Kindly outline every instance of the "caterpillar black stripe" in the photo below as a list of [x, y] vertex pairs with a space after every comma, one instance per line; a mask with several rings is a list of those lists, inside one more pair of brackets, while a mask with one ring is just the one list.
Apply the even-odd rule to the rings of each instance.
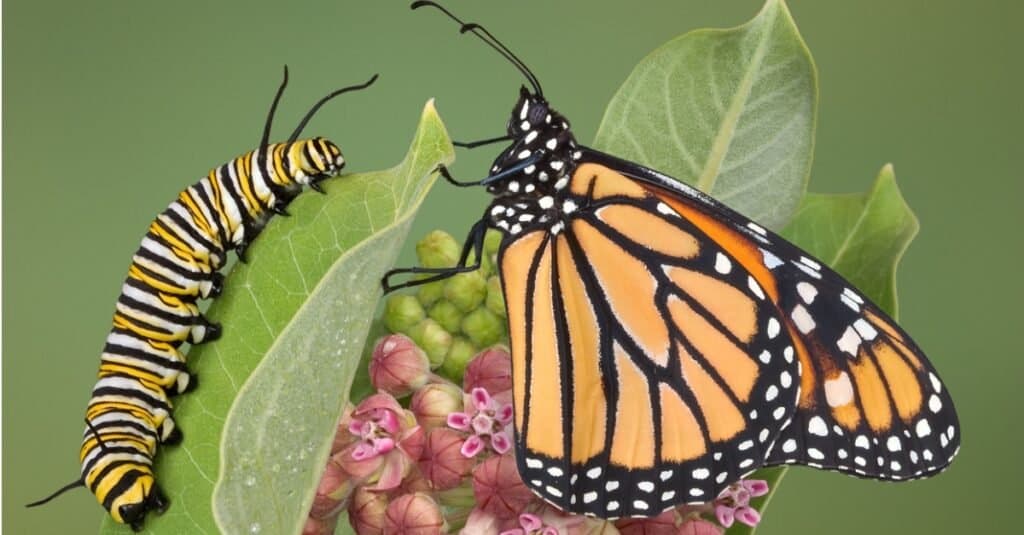
[[377, 76], [362, 84], [341, 88], [323, 97], [311, 108], [285, 143], [268, 143], [273, 117], [288, 80], [288, 68], [272, 103], [258, 148], [211, 170], [208, 175], [183, 191], [151, 224], [133, 259], [116, 305], [112, 329], [107, 338], [96, 383], [85, 415], [86, 427], [80, 452], [82, 467], [81, 478], [31, 506], [43, 504], [72, 487], [87, 486], [115, 520], [139, 530], [148, 511], [163, 512], [170, 503], [155, 481], [151, 465], [158, 444], [180, 442], [181, 434], [172, 420], [170, 396], [195, 388], [195, 378], [189, 374], [180, 347], [185, 342], [196, 344], [218, 339], [221, 327], [203, 317], [195, 301], [218, 296], [224, 277], [218, 272], [232, 249], [243, 262], [246, 249], [273, 214], [287, 215], [286, 206], [307, 186], [322, 193], [320, 181], [338, 174], [346, 162], [336, 144], [323, 138], [297, 139], [304, 127], [322, 105], [340, 94], [369, 87]]

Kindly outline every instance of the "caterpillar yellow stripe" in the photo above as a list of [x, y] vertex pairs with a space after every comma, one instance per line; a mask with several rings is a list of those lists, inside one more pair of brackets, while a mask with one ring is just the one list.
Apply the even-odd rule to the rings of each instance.
[[189, 374], [180, 346], [184, 343], [198, 344], [218, 339], [222, 328], [201, 315], [196, 300], [216, 297], [222, 290], [223, 277], [219, 272], [232, 249], [243, 260], [246, 249], [274, 214], [287, 215], [286, 206], [307, 186], [322, 193], [320, 181], [338, 174], [346, 163], [339, 146], [323, 138], [297, 139], [304, 127], [322, 105], [340, 94], [369, 87], [377, 76], [362, 84], [346, 87], [326, 95], [310, 109], [286, 142], [268, 143], [273, 116], [288, 81], [288, 67], [272, 103], [259, 147], [211, 170], [207, 175], [180, 193], [172, 203], [154, 219], [133, 258], [116, 304], [112, 327], [102, 353], [98, 377], [85, 416], [86, 426], [80, 451], [81, 478], [29, 506], [43, 504], [67, 490], [86, 485], [115, 520], [140, 530], [148, 511], [163, 512], [170, 503], [155, 479], [151, 464], [159, 444], [174, 444], [183, 438], [172, 418], [170, 396], [196, 388], [195, 377]]

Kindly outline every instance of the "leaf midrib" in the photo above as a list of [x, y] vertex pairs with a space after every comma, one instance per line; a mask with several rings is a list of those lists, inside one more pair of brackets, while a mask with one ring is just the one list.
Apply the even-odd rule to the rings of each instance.
[[710, 194], [719, 176], [720, 169], [732, 140], [740, 117], [752, 90], [755, 74], [762, 66], [769, 39], [773, 32], [770, 25], [778, 14], [773, 12], [772, 19], [764, 21], [766, 28], [761, 37], [747, 70], [745, 72], [724, 116], [720, 127], [713, 143], [703, 170], [695, 185], [699, 190]]

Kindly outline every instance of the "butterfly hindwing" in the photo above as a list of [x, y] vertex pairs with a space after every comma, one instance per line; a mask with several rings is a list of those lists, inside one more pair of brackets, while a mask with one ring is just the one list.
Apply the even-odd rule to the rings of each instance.
[[732, 252], [743, 251], [761, 264], [776, 291], [773, 299], [794, 342], [801, 369], [801, 393], [796, 412], [765, 461], [766, 465], [798, 463], [868, 477], [897, 480], [928, 476], [944, 469], [959, 450], [958, 421], [949, 393], [920, 349], [893, 320], [833, 270], [794, 245], [699, 192], [648, 169], [591, 150], [588, 156], [607, 164], [645, 185], [649, 190], [704, 230], [725, 238], [718, 242]]
[[868, 477], [897, 480], [928, 476], [946, 467], [958, 450], [957, 419], [949, 394], [923, 353], [898, 325], [836, 273], [770, 233], [765, 238], [777, 243], [770, 247], [779, 261], [773, 269], [781, 290], [779, 306], [788, 317], [804, 359], [803, 388], [797, 413], [765, 464], [804, 464]]
[[575, 173], [560, 226], [528, 232], [505, 241], [500, 260], [511, 332], [518, 459], [524, 481], [544, 498], [565, 509], [602, 516], [649, 516], [681, 503], [711, 501], [722, 488], [760, 465], [795, 409], [799, 373], [793, 345], [772, 298], [773, 289], [744, 267], [749, 261], [725, 249], [715, 239], [628, 178], [605, 167], [584, 164]]

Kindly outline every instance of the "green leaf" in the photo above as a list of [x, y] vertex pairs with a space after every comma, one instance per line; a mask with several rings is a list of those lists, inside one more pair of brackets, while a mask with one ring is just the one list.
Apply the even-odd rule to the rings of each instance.
[[[895, 279], [897, 264], [919, 228], [916, 218], [903, 198], [896, 184], [892, 165], [885, 165], [867, 193], [842, 195], [808, 194], [791, 222], [781, 234], [828, 264], [895, 318], [897, 309]], [[767, 480], [771, 490], [769, 494], [751, 502], [764, 515], [764, 510], [786, 472], [788, 467], [774, 467], [757, 471], [748, 478]], [[738, 523], [727, 531], [728, 535], [748, 535], [754, 533], [755, 529]]]
[[[393, 264], [414, 215], [433, 182], [436, 165], [454, 161], [452, 144], [431, 102], [427, 104], [408, 155], [402, 163], [389, 170], [347, 175], [326, 183], [327, 196], [305, 193], [290, 204], [291, 217], [276, 217], [248, 251], [249, 263], [234, 266], [223, 293], [210, 308], [208, 317], [223, 324], [224, 338], [195, 348], [189, 355], [189, 366], [201, 379], [198, 390], [177, 398], [174, 416], [186, 433], [182, 445], [161, 447], [157, 457], [158, 481], [171, 500], [171, 508], [162, 516], [149, 515], [145, 526], [148, 533], [298, 534], [302, 529], [366, 340], [380, 291], [379, 277]], [[127, 528], [106, 518], [101, 533], [131, 533]]]
[[768, 0], [760, 13], [748, 23], [730, 30], [708, 29], [692, 31], [660, 47], [641, 61], [613, 98], [599, 127], [594, 146], [620, 157], [647, 165], [695, 186], [769, 228], [781, 228], [791, 216], [804, 193], [811, 163], [817, 99], [816, 71], [810, 55], [783, 0]]
[[837, 195], [811, 194], [807, 195], [790, 225], [782, 232], [784, 236], [827, 263], [846, 278], [884, 310], [895, 317], [897, 310], [895, 274], [897, 264], [919, 227], [916, 218], [907, 205], [896, 184], [892, 165], [886, 165], [881, 170], [869, 192], [862, 194]]

